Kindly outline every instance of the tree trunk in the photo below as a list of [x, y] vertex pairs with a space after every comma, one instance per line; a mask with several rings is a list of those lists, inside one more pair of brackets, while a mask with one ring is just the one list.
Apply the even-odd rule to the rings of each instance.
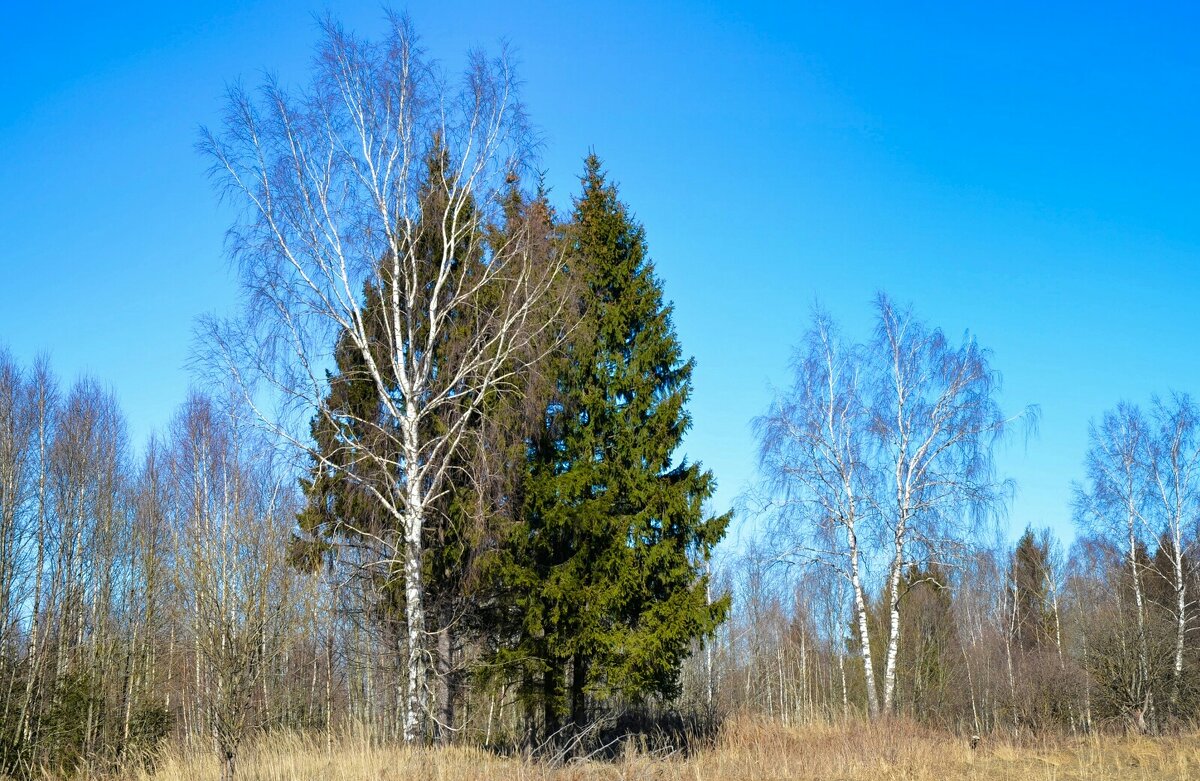
[[[326, 745], [327, 751], [332, 752], [333, 719], [332, 715], [333, 707], [332, 685], [333, 669], [333, 648], [334, 642], [332, 620], [326, 628], [327, 635], [326, 642], [325, 712], [325, 719]], [[348, 684], [347, 691], [351, 688]]]
[[426, 698], [427, 668], [424, 647], [425, 622], [422, 559], [422, 524], [419, 514], [411, 513], [406, 520], [407, 531], [404, 552], [404, 566], [408, 648], [407, 703], [403, 736], [405, 743], [412, 744], [421, 739], [424, 715], [426, 711]]
[[577, 733], [586, 728], [587, 722], [586, 684], [589, 667], [589, 659], [585, 654], [577, 653], [574, 657], [572, 674], [571, 697], [571, 717], [573, 726]]
[[[1143, 728], [1148, 714], [1153, 723], [1153, 696], [1150, 686], [1148, 641], [1146, 629], [1145, 606], [1137, 558], [1136, 534], [1135, 530], [1136, 510], [1130, 506], [1128, 516], [1128, 535], [1130, 564], [1138, 629], [1139, 677], [1145, 689], [1145, 698], [1143, 707], [1138, 716], [1139, 730]], [[1133, 496], [1132, 488], [1128, 495]]]
[[554, 665], [553, 660], [547, 660], [547, 669], [543, 672], [542, 685], [544, 742], [550, 742], [558, 739], [561, 728], [559, 717], [558, 691], [559, 687], [559, 670]]
[[889, 577], [889, 634], [884, 681], [883, 711], [889, 714], [893, 711], [900, 632], [900, 585], [903, 563], [903, 542], [904, 526], [903, 520], [897, 529], [895, 539], [895, 554]]
[[843, 719], [849, 716], [849, 708], [848, 691], [845, 666], [845, 656], [839, 652], [838, 655], [838, 667], [840, 674], [841, 692]]
[[[709, 637], [704, 640], [705, 645], [706, 663], [705, 667], [706, 675], [706, 699], [709, 716], [713, 714], [714, 710], [715, 690], [714, 685], [713, 648], [715, 637]], [[705, 571], [706, 579], [705, 584], [706, 592], [705, 597], [707, 606], [712, 606], [711, 560], [705, 560]]]
[[449, 621], [445, 621], [443, 626], [437, 631], [438, 657], [439, 668], [437, 677], [439, 701], [437, 705], [439, 716], [438, 734], [440, 743], [449, 743], [452, 737], [456, 718], [455, 707], [456, 689], [453, 653], [454, 643]]
[[858, 543], [853, 525], [847, 529], [850, 540], [850, 557], [851, 579], [854, 593], [855, 607], [865, 685], [869, 715], [873, 718], [879, 716], [879, 705], [876, 675], [874, 669], [871, 648], [866, 599], [860, 575]]
[[1176, 623], [1175, 653], [1174, 660], [1172, 701], [1177, 702], [1179, 695], [1184, 663], [1184, 654], [1187, 625], [1186, 608], [1187, 604], [1186, 581], [1183, 564], [1182, 541], [1177, 533], [1173, 558], [1177, 616]]
[[1046, 576], [1047, 585], [1050, 595], [1055, 627], [1055, 642], [1057, 654], [1059, 658], [1060, 667], [1065, 668], [1065, 663], [1062, 639], [1062, 632], [1060, 616], [1058, 592], [1057, 584], [1053, 580], [1047, 571]]
[[1017, 701], [1015, 683], [1015, 674], [1012, 650], [1012, 640], [1016, 632], [1016, 624], [1019, 596], [1018, 587], [1014, 579], [1011, 591], [1012, 597], [1012, 608], [1009, 612], [1009, 625], [1005, 634], [1006, 667], [1010, 696], [1010, 701], [1013, 705], [1013, 718], [1014, 726], [1018, 725], [1019, 715], [1016, 708]]

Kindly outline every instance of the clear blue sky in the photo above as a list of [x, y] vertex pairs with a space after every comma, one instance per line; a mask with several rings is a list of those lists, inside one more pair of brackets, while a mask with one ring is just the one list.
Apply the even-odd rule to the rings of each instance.
[[[508, 39], [519, 53], [529, 109], [545, 140], [543, 160], [558, 203], [566, 205], [588, 147], [598, 151], [646, 229], [686, 349], [699, 359], [688, 453], [713, 468], [720, 482], [717, 507], [729, 506], [753, 474], [754, 448], [749, 421], [787, 379], [787, 358], [818, 298], [853, 332], [866, 332], [873, 292], [884, 289], [951, 333], [969, 329], [995, 353], [1007, 406], [1042, 405], [1041, 437], [1003, 453], [1000, 464], [1020, 484], [1010, 523], [1048, 525], [1069, 536], [1070, 482], [1080, 477], [1088, 420], [1123, 398], [1139, 401], [1172, 388], [1200, 393], [1196, 338], [1200, 323], [1200, 100], [1200, 20], [1187, 4], [1005, 3], [990, 11], [969, 3], [879, 6], [719, 3], [429, 3], [408, 6], [430, 49], [453, 69], [468, 46]], [[312, 17], [325, 3], [279, 2], [13, 3], [0, 26], [0, 290], [0, 337], [24, 362], [45, 349], [65, 379], [89, 371], [114, 389], [129, 416], [135, 444], [163, 425], [185, 394], [192, 323], [200, 313], [231, 311], [236, 293], [221, 241], [230, 216], [219, 209], [193, 145], [199, 124], [216, 122], [225, 83], [272, 69], [287, 81], [303, 78], [316, 33]], [[334, 4], [347, 25], [368, 34], [383, 23], [378, 2]]]

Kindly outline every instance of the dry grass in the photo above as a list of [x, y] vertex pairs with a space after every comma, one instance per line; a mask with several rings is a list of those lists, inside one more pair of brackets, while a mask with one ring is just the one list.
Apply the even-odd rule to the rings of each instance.
[[[959, 779], [1030, 781], [1167, 781], [1200, 778], [1200, 734], [1154, 739], [1112, 736], [1095, 736], [1018, 742], [986, 740], [973, 752], [964, 739], [899, 721], [875, 725], [853, 724], [813, 725], [792, 729], [745, 717], [728, 726], [716, 746], [689, 757], [646, 757], [631, 751], [614, 762], [586, 761], [556, 767], [519, 758], [501, 757], [479, 749], [463, 748], [408, 750], [398, 747], [375, 747], [350, 739], [339, 741], [330, 752], [323, 743], [300, 737], [275, 737], [243, 752], [239, 764], [239, 778], [251, 781], [487, 781], [513, 779], [519, 781], [604, 781], [622, 779], [689, 781], [748, 779], [797, 779], [816, 781], [955, 781]], [[168, 751], [153, 773], [136, 774], [138, 781], [216, 781], [221, 774], [214, 756], [185, 751]]]

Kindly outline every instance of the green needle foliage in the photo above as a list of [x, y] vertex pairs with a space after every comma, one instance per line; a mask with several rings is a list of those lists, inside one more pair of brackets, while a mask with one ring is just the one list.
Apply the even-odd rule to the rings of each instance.
[[531, 440], [522, 516], [502, 557], [502, 576], [519, 625], [514, 645], [500, 656], [521, 668], [527, 702], [541, 702], [546, 734], [554, 734], [568, 711], [576, 728], [587, 723], [589, 699], [639, 704], [649, 696], [671, 697], [678, 693], [680, 667], [695, 640], [712, 632], [728, 611], [727, 599], [709, 605], [702, 565], [726, 530], [730, 516], [706, 517], [703, 505], [715, 489], [714, 477], [697, 463], [672, 458], [691, 422], [686, 410], [694, 361], [684, 358], [652, 263], [648, 260], [645, 235], [602, 172], [597, 156], [587, 157], [582, 195], [576, 202], [570, 232], [569, 266], [580, 287], [584, 314], [554, 366], [557, 377], [556, 397], [547, 408], [544, 423]]

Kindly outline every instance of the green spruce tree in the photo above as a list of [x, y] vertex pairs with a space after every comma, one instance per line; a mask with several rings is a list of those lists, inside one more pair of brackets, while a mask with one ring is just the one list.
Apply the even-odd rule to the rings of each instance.
[[1054, 635], [1052, 606], [1050, 600], [1050, 551], [1047, 543], [1038, 540], [1032, 529], [1027, 527], [1012, 552], [1008, 588], [1012, 601], [1011, 638], [1020, 649], [1028, 651], [1045, 649], [1053, 642]]
[[712, 473], [675, 455], [691, 420], [686, 410], [694, 362], [684, 357], [647, 250], [645, 236], [603, 173], [595, 155], [587, 157], [581, 197], [576, 202], [570, 232], [569, 270], [577, 283], [583, 310], [581, 322], [551, 367], [557, 378], [555, 396], [529, 446], [528, 476], [522, 495], [522, 515], [503, 557], [502, 578], [520, 625], [504, 657], [521, 667], [523, 688], [531, 701], [541, 700], [546, 733], [555, 733], [564, 715], [578, 728], [588, 722], [589, 698], [637, 703], [652, 695], [670, 697], [678, 693], [680, 667], [695, 640], [712, 632], [727, 612], [727, 600], [708, 603], [702, 563], [723, 535], [730, 516], [706, 517], [703, 505], [716, 488]]

